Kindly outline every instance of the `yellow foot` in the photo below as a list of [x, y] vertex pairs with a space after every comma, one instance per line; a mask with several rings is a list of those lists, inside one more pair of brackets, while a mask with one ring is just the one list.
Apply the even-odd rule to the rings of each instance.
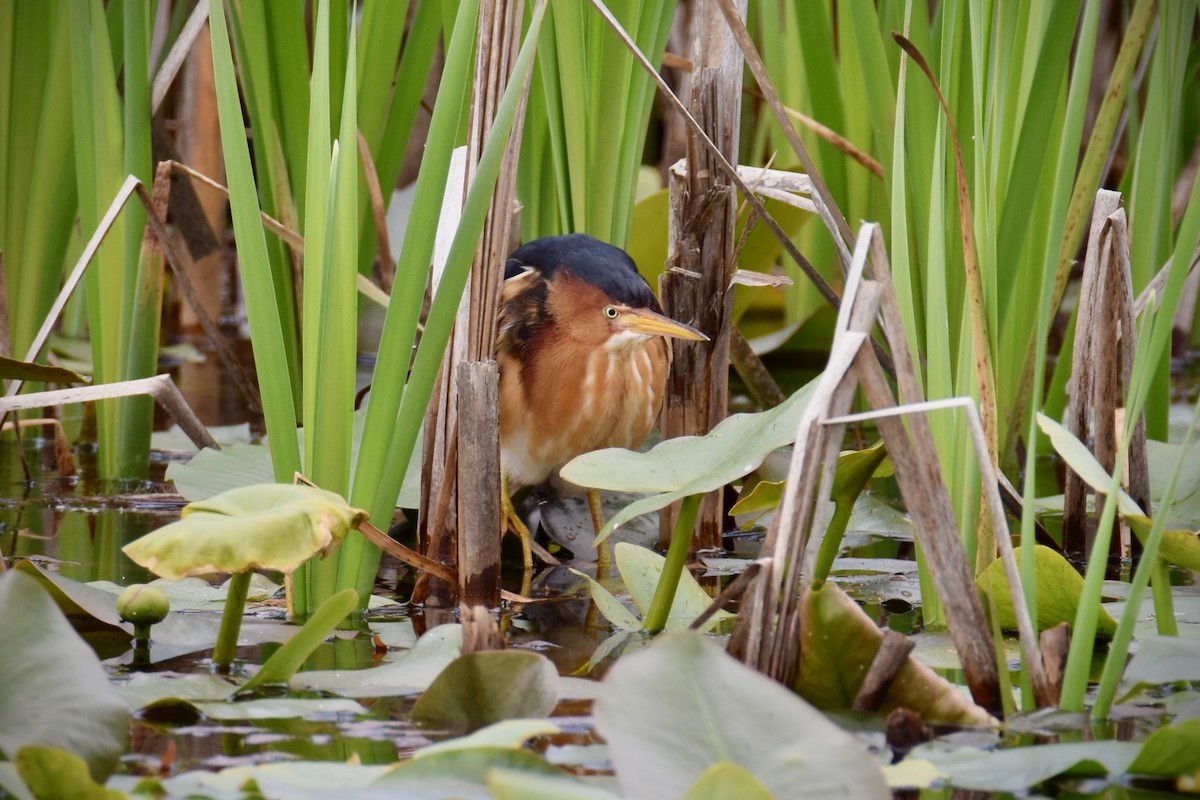
[[528, 574], [532, 569], [532, 537], [531, 533], [514, 508], [509, 490], [509, 482], [507, 476], [502, 476], [501, 503], [502, 508], [501, 521], [501, 536], [511, 530], [517, 535], [521, 543], [524, 569]]
[[[611, 546], [607, 539], [597, 544], [597, 569], [596, 580], [601, 583], [607, 576], [612, 564]], [[587, 496], [588, 504], [592, 519], [595, 534], [598, 536], [604, 525], [600, 499], [600, 492], [596, 489], [587, 489]]]

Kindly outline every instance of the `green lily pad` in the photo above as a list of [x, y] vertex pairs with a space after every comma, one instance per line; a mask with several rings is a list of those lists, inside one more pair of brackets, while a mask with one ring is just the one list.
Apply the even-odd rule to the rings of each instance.
[[241, 487], [185, 506], [178, 521], [158, 529], [127, 545], [123, 550], [133, 561], [163, 577], [173, 579], [215, 572], [237, 573], [252, 569], [268, 569], [290, 573], [312, 556], [328, 552], [352, 529], [367, 518], [367, 512], [351, 507], [338, 495], [308, 486], [270, 483]]
[[[665, 558], [654, 551], [621, 541], [614, 548], [615, 563], [622, 580], [640, 613], [644, 616], [651, 602], [662, 573]], [[711, 603], [713, 598], [706, 593], [689, 571], [685, 570], [681, 575], [666, 625], [666, 630], [679, 630], [687, 628]], [[634, 632], [642, 630], [643, 622], [603, 586], [582, 572], [571, 570], [577, 575], [586, 579], [598, 610], [615, 626], [623, 631]], [[711, 631], [734, 617], [730, 612], [719, 610], [702, 627], [702, 631]]]
[[[167, 467], [166, 478], [174, 482], [178, 492], [189, 500], [194, 501], [210, 497], [235, 488], [274, 482], [274, 473], [269, 450], [266, 444], [253, 444], [237, 443], [226, 446], [222, 443], [222, 450], [202, 449], [187, 464], [173, 463]], [[421, 446], [419, 440], [414, 449], [397, 501], [397, 507], [416, 508], [419, 504]], [[351, 451], [351, 465], [356, 464], [365, 420], [366, 406], [354, 412]], [[296, 432], [303, 453], [303, 428]]]
[[[1158, 557], [1170, 563], [1195, 571], [1200, 571], [1200, 535], [1190, 530], [1163, 530], [1159, 545]], [[1153, 523], [1150, 518], [1139, 516], [1131, 516], [1126, 518], [1130, 528], [1144, 544], [1148, 539]]]
[[561, 776], [566, 774], [529, 750], [500, 747], [478, 747], [470, 749], [447, 751], [403, 762], [381, 776], [373, 785], [403, 792], [406, 797], [446, 797], [491, 800], [492, 796], [486, 786], [487, 775], [493, 770], [508, 769], [534, 774]]
[[442, 752], [480, 747], [506, 747], [512, 749], [522, 748], [525, 742], [534, 737], [555, 734], [561, 732], [561, 727], [545, 719], [506, 719], [486, 726], [468, 735], [452, 738], [421, 748], [412, 755], [415, 759]]
[[[1052, 549], [1041, 545], [1035, 545], [1036, 572], [1038, 582], [1036, 587], [1037, 609], [1036, 627], [1039, 631], [1049, 629], [1062, 622], [1073, 625], [1085, 581], [1063, 556]], [[996, 607], [1001, 628], [1007, 630], [1016, 630], [1017, 626], [1003, 562], [996, 558], [977, 579], [977, 586], [989, 595]], [[1097, 635], [1111, 638], [1117, 629], [1116, 621], [1102, 607], [1097, 623]], [[1016, 547], [1013, 552], [1019, 563], [1021, 547]]]
[[[640, 613], [644, 616], [649, 608], [662, 573], [665, 558], [654, 551], [627, 543], [618, 543], [614, 549], [614, 559], [622, 579]], [[708, 608], [713, 599], [699, 584], [689, 571], [684, 570], [680, 577], [679, 585], [668, 616], [666, 630], [677, 630], [687, 628], [691, 622]], [[729, 612], [720, 610], [703, 627], [703, 631], [710, 631], [735, 616]]]
[[[839, 455], [838, 464], [835, 473], [834, 487], [831, 494], [835, 503], [852, 502], [857, 498], [867, 480], [876, 475], [883, 477], [891, 474], [891, 470], [883, 468], [886, 462], [886, 451], [881, 441], [867, 449], [842, 451]], [[734, 516], [775, 509], [781, 502], [786, 481], [759, 481], [749, 492], [744, 494], [728, 512]]]
[[187, 674], [155, 672], [139, 672], [131, 675], [127, 681], [115, 686], [116, 692], [131, 710], [135, 711], [139, 709], [168, 701], [183, 701], [195, 706], [202, 702], [224, 701], [239, 688], [228, 679], [216, 675], [199, 673]]
[[[824, 583], [807, 591], [802, 608], [802, 637], [800, 663], [795, 684], [796, 691], [816, 707], [825, 710], [847, 709], [851, 707], [883, 639], [883, 634], [873, 620], [834, 583]], [[990, 725], [994, 722], [988, 713], [946, 680], [910, 656], [892, 684], [879, 710], [885, 715], [899, 706], [913, 710], [929, 721], [966, 725]]]
[[88, 383], [87, 379], [76, 372], [63, 367], [46, 365], [35, 363], [0, 355], [0, 379], [8, 380], [37, 381], [51, 383]]
[[1140, 743], [1111, 741], [1095, 741], [1051, 744], [991, 751], [969, 748], [949, 750], [938, 744], [921, 745], [910, 753], [909, 758], [928, 761], [948, 777], [949, 783], [956, 788], [983, 791], [1022, 792], [1056, 776], [1067, 775], [1086, 777], [1101, 777], [1124, 774], [1142, 749]]
[[368, 669], [354, 670], [308, 671], [296, 674], [289, 682], [290, 687], [297, 690], [312, 690], [325, 691], [352, 698], [415, 695], [425, 690], [461, 652], [462, 630], [460, 624], [438, 626], [421, 636], [410, 651], [405, 652], [396, 659]]
[[620, 800], [620, 796], [601, 788], [564, 775], [560, 776], [526, 772], [500, 768], [492, 768], [485, 773], [485, 783], [496, 800]]
[[632, 800], [682, 797], [709, 768], [720, 762], [731, 762], [746, 770], [779, 798], [890, 798], [878, 762], [856, 740], [791, 691], [725, 654], [716, 644], [693, 632], [667, 633], [644, 650], [623, 658], [610, 669], [593, 713], [597, 729], [609, 743], [617, 778], [626, 796]]
[[722, 761], [710, 766], [688, 790], [683, 800], [775, 800], [775, 796], [749, 771], [734, 763]]
[[1127, 770], [1130, 774], [1169, 777], [1194, 774], [1200, 771], [1200, 720], [1193, 719], [1162, 727], [1154, 732], [1144, 743], [1138, 756]]
[[251, 782], [258, 787], [265, 797], [295, 797], [297, 791], [306, 790], [323, 793], [327, 797], [334, 790], [359, 798], [359, 794], [393, 766], [323, 761], [290, 761], [230, 767], [218, 771], [194, 770], [156, 781], [158, 789], [171, 797], [244, 797], [243, 788]]
[[1181, 681], [1200, 681], [1200, 641], [1175, 637], [1149, 636], [1139, 642], [1138, 649], [1126, 667], [1123, 677], [1124, 684], [1163, 684]]
[[580, 486], [618, 491], [651, 492], [657, 493], [631, 504], [609, 520], [598, 536], [597, 541], [604, 540], [616, 527], [637, 516], [658, 510], [683, 497], [710, 492], [740, 478], [759, 466], [770, 452], [793, 441], [797, 424], [815, 384], [815, 380], [799, 390], [777, 407], [761, 413], [731, 415], [705, 436], [668, 439], [646, 452], [635, 452], [618, 448], [610, 448], [581, 455], [566, 464], [559, 472], [564, 479]]
[[319, 715], [337, 714], [364, 715], [368, 709], [355, 701], [343, 698], [299, 698], [281, 697], [229, 702], [195, 702], [195, 707], [208, 718], [216, 720], [248, 720], [299, 719]]
[[27, 745], [44, 745], [69, 751], [83, 759], [94, 779], [105, 780], [115, 767], [128, 737], [128, 712], [123, 700], [116, 694], [91, 648], [76, 634], [48, 594], [30, 576], [15, 570], [0, 575], [0, 642], [4, 643], [0, 658], [0, 750], [11, 760]]
[[72, 752], [55, 747], [29, 745], [21, 748], [16, 757], [16, 766], [22, 780], [34, 797], [40, 800], [122, 800], [126, 797], [122, 792], [111, 790], [96, 782], [90, 773], [88, 763]]
[[557, 703], [557, 671], [545, 656], [531, 651], [509, 650], [470, 653], [461, 656], [447, 666], [417, 701], [412, 710], [412, 718], [417, 722], [454, 730], [473, 731], [506, 719], [546, 717]]

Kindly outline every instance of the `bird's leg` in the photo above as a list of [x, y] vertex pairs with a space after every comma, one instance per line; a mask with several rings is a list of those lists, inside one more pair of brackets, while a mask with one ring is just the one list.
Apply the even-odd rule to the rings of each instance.
[[511, 528], [519, 538], [521, 543], [524, 569], [527, 575], [532, 569], [532, 534], [518, 515], [513, 505], [509, 489], [510, 484], [507, 474], [502, 474], [501, 481], [501, 500], [502, 508], [501, 531], [501, 537]]
[[[599, 489], [589, 488], [586, 493], [595, 533], [597, 537], [604, 526], [604, 522]], [[612, 563], [611, 547], [607, 539], [597, 544], [597, 568], [596, 581], [602, 581], [606, 578]]]

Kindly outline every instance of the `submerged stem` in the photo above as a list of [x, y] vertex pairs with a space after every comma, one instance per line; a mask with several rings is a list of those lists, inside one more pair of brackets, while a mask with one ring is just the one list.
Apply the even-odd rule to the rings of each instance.
[[703, 495], [692, 495], [684, 499], [671, 538], [662, 572], [652, 600], [646, 615], [644, 627], [647, 632], [656, 633], [665, 627], [692, 541], [692, 534]]

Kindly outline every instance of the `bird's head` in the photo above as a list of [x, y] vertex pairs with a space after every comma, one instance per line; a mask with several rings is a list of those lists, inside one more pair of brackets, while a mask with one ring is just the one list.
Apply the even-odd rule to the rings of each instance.
[[707, 342], [708, 337], [694, 328], [664, 315], [657, 299], [629, 256], [622, 250], [581, 233], [536, 239], [514, 252], [506, 267], [506, 279], [520, 287], [528, 320], [538, 327], [548, 318], [552, 319], [559, 334], [592, 346], [616, 350], [630, 349], [655, 336]]

